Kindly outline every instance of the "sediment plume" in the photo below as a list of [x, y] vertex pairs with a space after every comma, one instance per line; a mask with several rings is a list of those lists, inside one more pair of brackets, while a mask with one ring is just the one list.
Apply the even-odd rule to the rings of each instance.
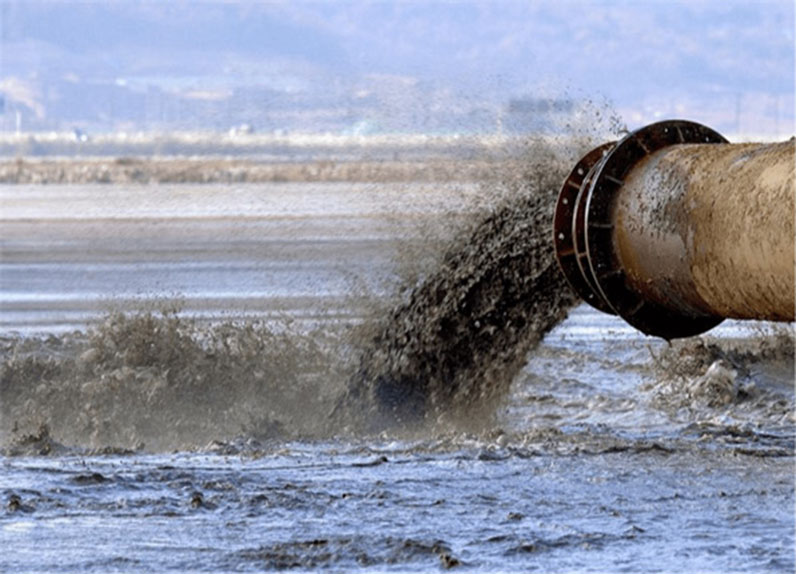
[[[211, 441], [247, 436], [258, 440], [325, 437], [341, 434], [431, 429], [436, 425], [477, 430], [488, 426], [511, 383], [543, 336], [563, 319], [576, 300], [556, 266], [550, 238], [552, 213], [558, 188], [573, 160], [593, 142], [571, 145], [571, 139], [564, 145], [543, 140], [526, 142], [508, 155], [517, 161], [496, 161], [467, 220], [442, 217], [438, 225], [459, 226], [445, 246], [431, 241], [425, 253], [412, 253], [414, 267], [392, 296], [383, 297], [377, 309], [356, 326], [337, 325], [310, 332], [279, 326], [248, 322], [202, 325], [171, 310], [126, 315], [113, 313], [87, 331], [43, 339], [8, 337], [1, 342], [0, 399], [3, 443], [40, 444], [39, 436], [59, 444], [156, 450], [199, 448]], [[353, 298], [367, 299], [366, 294], [351, 293]]]
[[333, 418], [370, 429], [422, 426], [443, 422], [469, 426], [485, 424], [533, 348], [549, 330], [562, 321], [576, 300], [556, 264], [550, 239], [553, 205], [568, 162], [548, 147], [530, 145], [524, 169], [492, 184], [501, 190], [496, 204], [483, 218], [461, 232], [430, 273], [376, 323], [346, 395], [334, 410]]
[[206, 325], [180, 316], [174, 309], [165, 308], [159, 312], [146, 311], [130, 315], [114, 313], [87, 331], [45, 338], [5, 339], [0, 347], [0, 436], [13, 448], [43, 442], [30, 437], [44, 437], [67, 445], [95, 449], [110, 447], [156, 451], [201, 447], [214, 440], [243, 435], [258, 440], [321, 435], [317, 415], [342, 389], [334, 383], [343, 379], [344, 362], [334, 353], [333, 334], [320, 332], [298, 333], [284, 323], [280, 328], [255, 322]]

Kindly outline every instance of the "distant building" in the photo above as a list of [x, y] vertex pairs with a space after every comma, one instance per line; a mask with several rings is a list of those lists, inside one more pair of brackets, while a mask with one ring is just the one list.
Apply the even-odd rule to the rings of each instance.
[[572, 100], [567, 99], [532, 97], [512, 99], [508, 102], [505, 114], [502, 119], [502, 126], [508, 133], [535, 133], [556, 131], [561, 124], [576, 111], [576, 105]]

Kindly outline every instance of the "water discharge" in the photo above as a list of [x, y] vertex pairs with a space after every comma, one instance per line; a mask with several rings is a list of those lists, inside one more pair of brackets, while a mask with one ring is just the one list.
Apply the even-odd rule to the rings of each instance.
[[[466, 218], [440, 217], [437, 224], [457, 229], [446, 233], [424, 231], [429, 240], [413, 250], [409, 242], [397, 267], [405, 271], [392, 297], [383, 297], [355, 327], [329, 323], [312, 329], [293, 327], [289, 317], [281, 322], [238, 321], [204, 324], [167, 308], [130, 314], [112, 313], [88, 330], [42, 340], [7, 338], [3, 352], [2, 400], [4, 436], [37, 436], [42, 427], [64, 444], [154, 450], [194, 448], [238, 435], [257, 437], [324, 437], [344, 433], [367, 434], [387, 428], [398, 433], [441, 424], [485, 429], [534, 345], [565, 316], [575, 301], [554, 261], [549, 237], [555, 194], [568, 166], [589, 141], [567, 146], [556, 140], [533, 139], [518, 146], [511, 161], [495, 162]], [[350, 294], [359, 306], [368, 298]]]
[[[433, 569], [666, 572], [793, 571], [794, 328], [728, 321], [708, 335], [671, 344], [643, 337], [619, 319], [576, 304], [553, 262], [549, 238], [554, 193], [572, 161], [595, 141], [564, 145], [531, 141], [476, 184], [274, 184], [5, 186], [3, 250], [4, 326], [41, 318], [61, 327], [51, 335], [5, 333], [0, 339], [0, 492], [4, 506], [0, 518], [0, 570], [29, 572], [341, 570], [427, 571]], [[143, 304], [134, 295], [162, 282], [181, 296]], [[115, 310], [98, 315], [94, 294], [106, 288]], [[76, 309], [86, 314], [56, 324], [59, 311]]]
[[563, 170], [563, 160], [544, 148], [530, 154], [524, 171], [515, 175], [514, 188], [484, 217], [453, 242], [432, 272], [371, 328], [376, 331], [364, 352], [341, 411], [346, 414], [366, 412], [366, 425], [456, 422], [483, 427], [519, 370], [525, 364], [528, 352], [561, 320], [576, 301], [555, 262], [550, 239], [553, 205]]

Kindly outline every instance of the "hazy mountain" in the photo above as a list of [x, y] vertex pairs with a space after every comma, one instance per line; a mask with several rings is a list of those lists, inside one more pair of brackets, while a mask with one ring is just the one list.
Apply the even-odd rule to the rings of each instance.
[[378, 130], [495, 130], [513, 98], [594, 99], [611, 101], [631, 125], [652, 120], [658, 115], [694, 117], [725, 130], [792, 132], [794, 92], [794, 7], [791, 1], [745, 2], [574, 1], [500, 2], [286, 2], [282, 3], [130, 2], [49, 2], [1, 0], [0, 5], [0, 91], [4, 105], [0, 126], [11, 130], [21, 114], [27, 126], [57, 128], [81, 125], [96, 129], [175, 127], [223, 128], [240, 122], [255, 123], [258, 129], [339, 130], [367, 127]]

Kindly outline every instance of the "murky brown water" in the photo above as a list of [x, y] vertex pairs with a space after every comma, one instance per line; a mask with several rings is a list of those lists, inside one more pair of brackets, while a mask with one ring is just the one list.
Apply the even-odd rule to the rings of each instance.
[[[708, 337], [670, 345], [640, 336], [615, 319], [580, 306], [539, 342], [569, 304], [544, 276], [545, 246], [533, 242], [547, 213], [526, 196], [490, 214], [477, 185], [251, 184], [236, 186], [7, 186], [0, 189], [4, 208], [0, 278], [2, 337], [1, 435], [4, 451], [0, 484], [5, 508], [0, 517], [1, 571], [368, 570], [420, 571], [449, 567], [483, 571], [792, 571], [794, 566], [794, 441], [793, 330], [729, 322]], [[345, 425], [329, 414], [365, 371], [404, 381], [421, 390], [432, 425], [365, 425], [375, 411], [365, 407]], [[491, 390], [489, 416], [444, 416], [477, 403], [482, 390]], [[395, 291], [401, 277], [421, 287]], [[508, 330], [520, 316], [540, 321]], [[511, 260], [529, 251], [540, 257], [534, 262]], [[523, 300], [520, 286], [539, 296]], [[454, 384], [453, 398], [438, 394]], [[450, 296], [472, 293], [469, 303]]]

